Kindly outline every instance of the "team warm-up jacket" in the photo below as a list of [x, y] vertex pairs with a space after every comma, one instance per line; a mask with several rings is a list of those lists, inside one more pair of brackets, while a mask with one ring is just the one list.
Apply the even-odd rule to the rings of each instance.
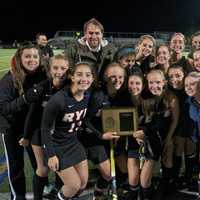
[[[34, 85], [40, 82], [46, 78], [46, 72], [40, 68], [32, 74], [27, 74], [23, 83], [23, 89], [26, 95], [19, 95], [18, 91], [15, 87], [13, 77], [11, 72], [6, 73], [0, 82], [0, 135], [2, 138], [7, 164], [9, 186], [10, 184], [11, 198], [12, 200], [17, 199], [25, 199], [26, 188], [25, 181], [25, 175], [23, 170], [24, 168], [24, 150], [23, 146], [19, 145], [18, 141], [23, 135], [24, 122], [29, 108], [29, 103], [26, 98], [30, 92], [27, 92], [29, 89], [34, 87]], [[26, 147], [33, 168], [36, 168], [36, 164], [30, 148]]]
[[[23, 132], [24, 121], [27, 113], [28, 111], [28, 105], [27, 103], [22, 96], [19, 96], [18, 92], [15, 87], [13, 82], [13, 78], [11, 72], [8, 72], [2, 79], [0, 82], [0, 114], [1, 118], [5, 118], [0, 122], [2, 122], [0, 126], [0, 127], [8, 129], [12, 129], [15, 130], [16, 134], [22, 134]], [[27, 75], [24, 82], [23, 87], [25, 92], [36, 84], [40, 82], [45, 79], [46, 76], [47, 75], [39, 70], [35, 73], [31, 75]], [[5, 129], [1, 130], [5, 132]]]

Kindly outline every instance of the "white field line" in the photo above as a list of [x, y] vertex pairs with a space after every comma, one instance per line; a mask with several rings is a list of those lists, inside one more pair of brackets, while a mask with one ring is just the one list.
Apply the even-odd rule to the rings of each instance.
[[1, 56], [0, 54], [0, 58], [8, 57], [12, 57], [14, 55], [7, 55]]
[[10, 69], [8, 68], [4, 68], [0, 70], [0, 72], [7, 71]]

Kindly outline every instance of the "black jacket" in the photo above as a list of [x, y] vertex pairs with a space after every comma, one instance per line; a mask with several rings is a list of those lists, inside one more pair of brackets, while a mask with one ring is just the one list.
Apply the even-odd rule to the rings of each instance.
[[[1, 80], [0, 83], [0, 118], [2, 119], [0, 125], [0, 131], [5, 131], [5, 127], [7, 129], [11, 129], [17, 133], [15, 134], [22, 134], [23, 132], [23, 128], [26, 115], [28, 111], [28, 106], [27, 102], [25, 102], [23, 97], [18, 95], [20, 94], [18, 92], [14, 85], [13, 78], [11, 72], [7, 72]], [[29, 88], [33, 87], [33, 86], [46, 78], [46, 73], [40, 70], [37, 71], [37, 72], [31, 75], [27, 75], [24, 82], [23, 86], [25, 93]]]

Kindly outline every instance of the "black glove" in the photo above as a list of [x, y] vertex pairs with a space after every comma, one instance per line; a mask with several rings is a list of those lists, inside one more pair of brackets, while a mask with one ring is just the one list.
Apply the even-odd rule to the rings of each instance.
[[25, 101], [28, 103], [34, 103], [38, 101], [40, 98], [41, 100], [41, 98], [43, 94], [43, 87], [39, 86], [35, 86], [31, 88], [26, 91], [23, 96]]

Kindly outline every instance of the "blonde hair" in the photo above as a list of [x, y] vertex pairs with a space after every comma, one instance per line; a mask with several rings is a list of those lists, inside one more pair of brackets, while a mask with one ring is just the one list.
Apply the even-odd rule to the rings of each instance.
[[186, 39], [183, 33], [179, 32], [175, 32], [171, 37], [170, 44], [172, 40], [172, 39], [177, 36], [181, 36], [183, 38], [184, 42], [185, 43], [186, 43]]
[[191, 72], [185, 77], [188, 78], [186, 77], [191, 77], [197, 79], [197, 81], [200, 81], [200, 72], [193, 71], [195, 72]]
[[142, 40], [148, 39], [152, 41], [154, 46], [156, 46], [156, 41], [154, 37], [148, 34], [144, 34], [146, 35], [143, 35], [139, 38], [138, 45], [142, 43], [144, 41]]
[[154, 74], [155, 73], [160, 75], [165, 82], [166, 78], [165, 75], [163, 71], [159, 69], [154, 69], [150, 71], [147, 75], [147, 79], [148, 81], [148, 77], [150, 74]]
[[110, 68], [114, 68], [117, 67], [121, 69], [122, 69], [122, 70], [124, 73], [124, 77], [126, 77], [126, 71], [125, 70], [120, 63], [116, 62], [111, 62], [113, 63], [108, 64], [104, 72], [103, 76], [103, 80], [106, 81], [107, 81], [108, 77], [107, 76], [107, 72]]
[[170, 47], [166, 44], [162, 44], [156, 47], [156, 56], [158, 56], [158, 52], [160, 48], [164, 47], [168, 50], [169, 54], [170, 55], [171, 55], [171, 51]]
[[49, 66], [51, 66], [54, 59], [55, 60], [64, 60], [69, 63], [69, 61], [68, 57], [61, 54], [56, 54], [58, 55], [54, 55], [54, 56], [50, 58], [49, 62]]
[[54, 60], [64, 60], [68, 65], [67, 76], [69, 73], [69, 68], [70, 70], [69, 61], [68, 57], [61, 54], [56, 54], [58, 55], [55, 55], [49, 59], [48, 65], [44, 67], [46, 67], [46, 73], [49, 79], [50, 78], [51, 79], [52, 78], [51, 75], [50, 71], [52, 64]]
[[136, 46], [136, 49], [138, 49], [140, 44], [146, 39], [150, 39], [148, 40], [152, 41], [153, 45], [153, 49], [152, 52], [154, 55], [156, 46], [156, 41], [154, 37], [148, 34], [144, 35], [143, 35], [140, 37]]

